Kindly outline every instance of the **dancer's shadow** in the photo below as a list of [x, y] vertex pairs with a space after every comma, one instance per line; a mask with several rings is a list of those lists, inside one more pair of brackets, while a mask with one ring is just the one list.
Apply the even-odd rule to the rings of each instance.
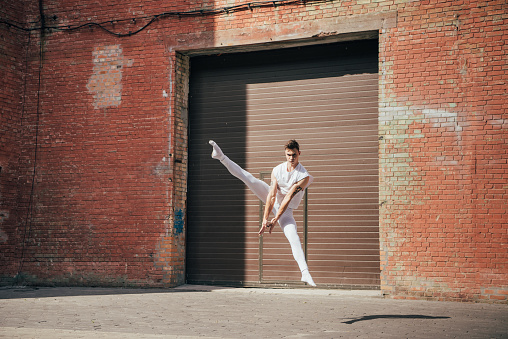
[[451, 317], [445, 316], [436, 316], [414, 315], [369, 315], [343, 322], [345, 324], [352, 324], [356, 322], [363, 321], [379, 319], [448, 319]]

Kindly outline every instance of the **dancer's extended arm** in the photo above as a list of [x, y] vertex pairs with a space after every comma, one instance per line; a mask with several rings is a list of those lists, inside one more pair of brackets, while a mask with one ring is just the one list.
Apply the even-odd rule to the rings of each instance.
[[264, 233], [264, 231], [268, 229], [271, 234], [274, 224], [269, 221], [270, 212], [271, 212], [274, 206], [276, 199], [277, 189], [278, 185], [277, 181], [275, 177], [272, 172], [271, 179], [271, 183], [269, 192], [267, 196], [264, 213], [263, 219], [263, 223], [259, 233], [260, 234]]
[[270, 222], [270, 223], [274, 225], [279, 219], [286, 210], [288, 208], [289, 204], [296, 194], [297, 194], [308, 186], [311, 179], [311, 177], [309, 176], [305, 178], [294, 184], [288, 192], [281, 203], [276, 215]]

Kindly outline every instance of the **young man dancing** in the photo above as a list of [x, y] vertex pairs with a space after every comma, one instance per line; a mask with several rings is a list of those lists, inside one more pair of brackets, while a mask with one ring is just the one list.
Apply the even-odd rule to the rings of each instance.
[[[291, 140], [285, 145], [285, 155], [287, 161], [275, 167], [272, 172], [271, 177], [271, 186], [258, 179], [225, 156], [217, 144], [212, 139], [208, 143], [213, 146], [212, 158], [219, 160], [229, 171], [233, 175], [243, 181], [249, 188], [265, 205], [262, 227], [259, 232], [260, 235], [268, 230], [271, 234], [274, 225], [278, 222], [290, 244], [294, 258], [298, 264], [302, 274], [301, 282], [302, 281], [312, 286], [316, 286], [309, 272], [305, 257], [297, 231], [296, 222], [293, 216], [293, 210], [298, 207], [304, 195], [304, 191], [311, 183], [313, 178], [299, 162], [300, 151], [298, 142]], [[270, 212], [273, 212], [274, 217], [270, 219]]]

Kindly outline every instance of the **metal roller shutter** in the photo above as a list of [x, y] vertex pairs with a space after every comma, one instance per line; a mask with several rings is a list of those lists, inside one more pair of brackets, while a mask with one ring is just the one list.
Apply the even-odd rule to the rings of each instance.
[[219, 162], [210, 158], [211, 148], [207, 142], [213, 138], [231, 159], [257, 177], [265, 176], [268, 182], [272, 168], [285, 160], [283, 146], [287, 140], [295, 138], [300, 144], [302, 153], [300, 161], [315, 178], [308, 192], [307, 218], [303, 202], [295, 214], [302, 243], [307, 249], [308, 264], [315, 281], [322, 286], [338, 286], [375, 288], [379, 286], [378, 181], [378, 81], [377, 40], [369, 40], [278, 50], [192, 58], [191, 63], [189, 129], [188, 222], [187, 247], [187, 279], [189, 283], [207, 283], [245, 285], [264, 283], [291, 284], [299, 281], [300, 273], [293, 259], [289, 245], [279, 228], [259, 241], [260, 205], [256, 197], [237, 179], [231, 176]]

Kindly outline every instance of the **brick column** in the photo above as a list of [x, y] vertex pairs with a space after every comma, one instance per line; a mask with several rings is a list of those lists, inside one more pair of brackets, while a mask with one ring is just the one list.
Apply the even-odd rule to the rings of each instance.
[[174, 53], [171, 57], [172, 69], [170, 75], [172, 81], [170, 93], [171, 97], [170, 120], [172, 126], [170, 140], [172, 180], [173, 184], [171, 193], [170, 210], [167, 232], [162, 238], [157, 247], [158, 256], [155, 265], [162, 270], [163, 277], [162, 281], [164, 286], [177, 286], [185, 283], [186, 229], [187, 170], [188, 156], [188, 106], [189, 64], [189, 57], [179, 53]]

